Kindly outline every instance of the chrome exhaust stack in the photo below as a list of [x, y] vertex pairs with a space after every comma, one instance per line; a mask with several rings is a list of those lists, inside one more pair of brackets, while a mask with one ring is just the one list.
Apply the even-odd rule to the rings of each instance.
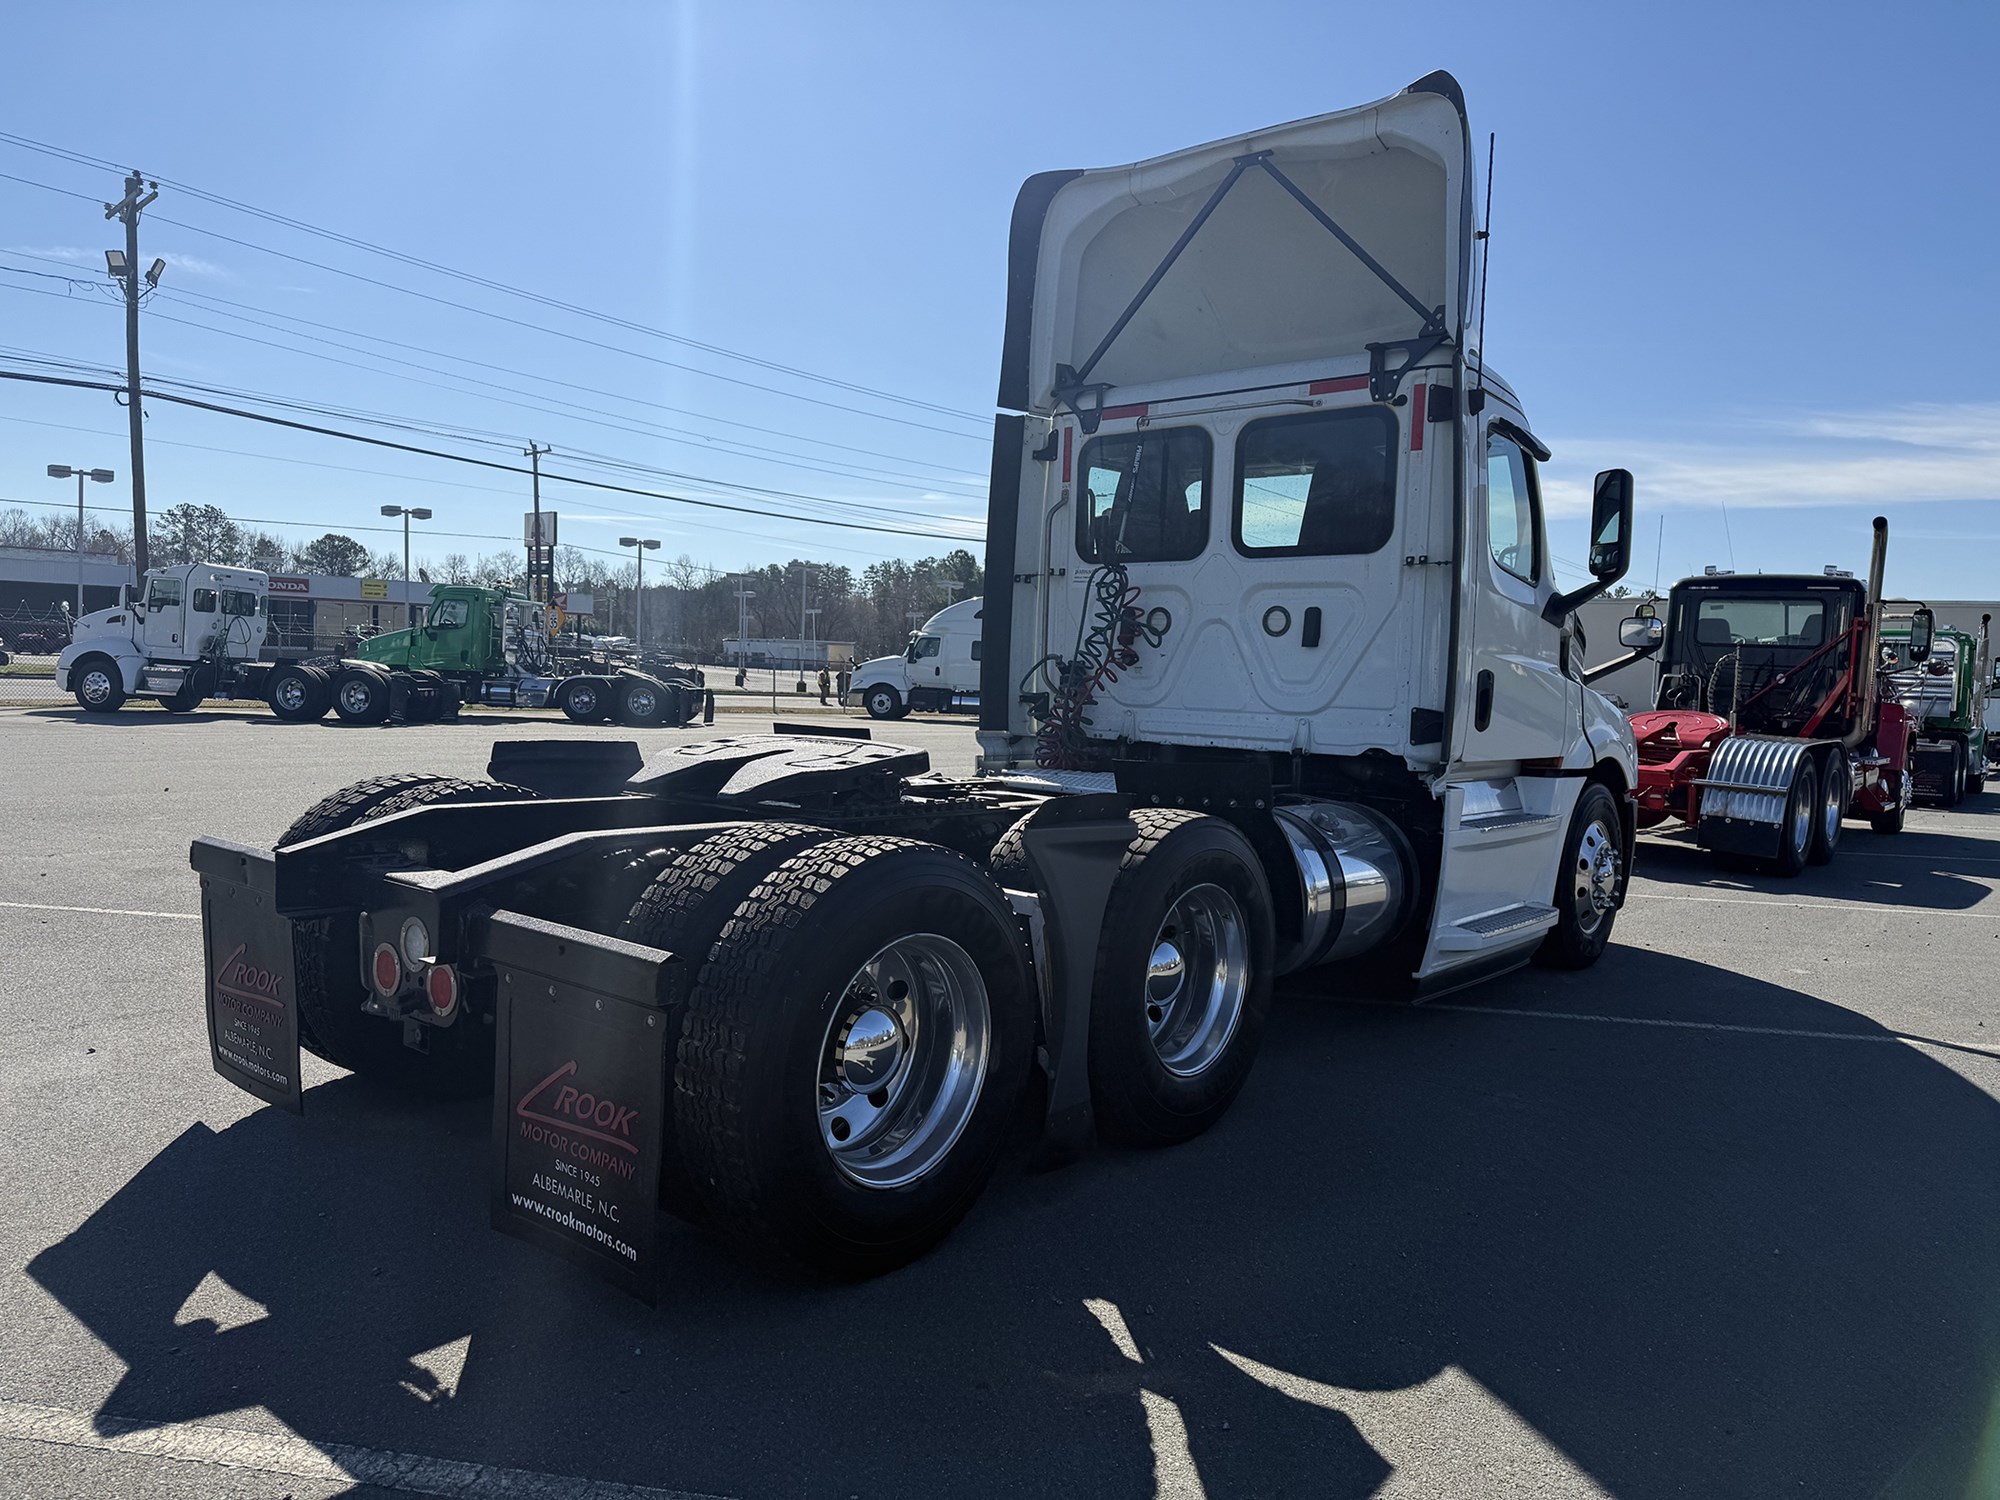
[[1299, 938], [1280, 953], [1278, 973], [1288, 973], [1360, 954], [1381, 944], [1401, 931], [1410, 912], [1416, 884], [1413, 855], [1401, 831], [1381, 813], [1350, 803], [1313, 801], [1279, 805], [1273, 809], [1276, 823], [1289, 844], [1300, 883], [1303, 916]]

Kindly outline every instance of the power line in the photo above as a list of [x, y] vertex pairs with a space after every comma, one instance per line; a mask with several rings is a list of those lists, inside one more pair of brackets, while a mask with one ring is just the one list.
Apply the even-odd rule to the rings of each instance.
[[[394, 371], [386, 371], [315, 351], [298, 349], [292, 346], [156, 311], [155, 318], [290, 353], [294, 353], [374, 374], [384, 375], [455, 394], [472, 395], [477, 399], [492, 400], [547, 416], [576, 421], [638, 436], [658, 439], [657, 424], [633, 425], [585, 415], [578, 411], [553, 411], [547, 406], [465, 391], [462, 387], [421, 379]], [[895, 516], [903, 514], [899, 508], [872, 504], [861, 501], [843, 500], [729, 480], [656, 466], [632, 463], [627, 466], [641, 471], [730, 491], [777, 497], [817, 505]], [[842, 478], [863, 479], [867, 482], [913, 489], [927, 497], [973, 499], [973, 496], [941, 496], [934, 485], [902, 482], [888, 479], [868, 479], [862, 475], [802, 463], [787, 465]], [[479, 434], [478, 440], [491, 442], [497, 446], [505, 441], [501, 435], [486, 433], [479, 429], [461, 428], [451, 435]], [[354, 420], [374, 420], [359, 410], [333, 407], [306, 407], [315, 410], [330, 410]], [[63, 295], [34, 288], [0, 285], [0, 289], [49, 296]], [[407, 430], [421, 430], [437, 434], [440, 428], [449, 425], [435, 423], [427, 427], [411, 428], [408, 423], [397, 421], [390, 424]], [[160, 377], [158, 383], [187, 386], [191, 388], [213, 390], [218, 389]], [[273, 400], [251, 392], [227, 391], [238, 399]], [[459, 377], [448, 371], [438, 371], [451, 379], [471, 379], [474, 385], [491, 384], [469, 377]], [[574, 407], [574, 403], [563, 402], [552, 398], [540, 398], [553, 401], [557, 407]], [[977, 524], [968, 518], [951, 517], [965, 524]], [[356, 351], [374, 358], [390, 358], [374, 355], [370, 351]], [[279, 404], [296, 407], [301, 404], [287, 401]], [[521, 395], [534, 396], [534, 392], [521, 392]]]
[[[429, 293], [155, 213], [154, 221], [287, 261], [445, 307], [706, 378], [853, 415], [938, 433], [968, 442], [984, 442], [980, 435], [786, 390], [657, 356]], [[99, 201], [88, 195], [2, 172], [0, 178], [90, 202]], [[950, 413], [967, 421], [986, 421], [969, 413]]]
[[[282, 427], [525, 476], [531, 471], [516, 464], [438, 450], [222, 405], [171, 392], [152, 390], [143, 393], [146, 397]], [[935, 540], [975, 542], [981, 538], [884, 526], [858, 521], [757, 510], [720, 501], [646, 490], [605, 481], [544, 472], [546, 478], [591, 489], [634, 495], [690, 506], [802, 523]], [[0, 379], [64, 387], [116, 391], [123, 388], [108, 382], [0, 369]]]
[[[714, 355], [854, 393], [984, 424], [986, 416], [845, 380], [696, 339], [492, 279], [313, 224], [163, 176], [157, 180], [178, 191], [228, 209], [449, 278]], [[7, 132], [0, 132], [0, 141], [77, 164], [113, 171], [122, 170], [116, 163]], [[210, 233], [192, 226], [180, 225], [200, 233]]]

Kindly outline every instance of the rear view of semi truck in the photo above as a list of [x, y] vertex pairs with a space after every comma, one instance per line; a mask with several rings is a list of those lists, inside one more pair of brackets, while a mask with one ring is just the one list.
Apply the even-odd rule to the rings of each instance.
[[492, 1221], [646, 1293], [656, 1276], [656, 1203], [767, 1259], [824, 1273], [879, 1273], [947, 1234], [980, 1192], [1037, 1073], [1051, 1144], [1183, 1142], [1221, 1118], [1250, 1074], [1278, 975], [1338, 997], [1370, 951], [1417, 993], [1449, 990], [1530, 962], [1581, 969], [1603, 953], [1629, 878], [1637, 762], [1626, 720], [1584, 681], [1571, 614], [1626, 571], [1632, 476], [1597, 476], [1586, 588], [1557, 588], [1538, 477], [1548, 452], [1514, 393], [1478, 357], [1472, 140], [1457, 83], [1434, 73], [1390, 99], [1127, 166], [1033, 177], [1015, 205], [990, 496], [978, 775], [935, 773], [922, 749], [811, 735], [752, 735], [669, 749], [643, 765], [632, 744], [496, 745], [489, 782], [409, 775], [359, 783], [307, 810], [275, 851], [199, 839], [214, 1066], [259, 1097], [300, 1108], [299, 1049], [416, 1087], [493, 1086]]

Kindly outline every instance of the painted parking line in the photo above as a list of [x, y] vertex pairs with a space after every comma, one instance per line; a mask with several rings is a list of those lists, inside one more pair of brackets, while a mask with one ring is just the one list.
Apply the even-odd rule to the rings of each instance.
[[[1596, 1013], [1585, 1013], [1464, 1003], [1420, 1002], [1413, 1006], [1380, 1001], [1379, 1008], [1407, 1009], [1477, 1015], [1702, 1031], [1813, 1040], [1899, 1044], [1944, 1049], [2000, 1059], [2000, 1047], [1942, 1040], [1889, 1031], [1866, 1032], [1825, 1030]], [[1358, 1002], [1368, 1008], [1378, 1008], [1376, 1004]]]
[[101, 908], [95, 907], [9, 901], [0, 900], [0, 908], [23, 910], [109, 915], [189, 921], [200, 921], [200, 914], [148, 910]]
[[1716, 896], [1673, 894], [1648, 891], [1632, 891], [1631, 896], [1650, 901], [1677, 901], [1840, 912], [1851, 916], [1860, 914], [1870, 909], [1905, 916], [1920, 913], [1925, 916], [1966, 917], [1991, 920], [2000, 919], [2000, 902], [1996, 902], [1993, 910], [1945, 909], [1870, 901], [1801, 901], [1743, 896]]
[[299, 1478], [367, 1485], [413, 1494], [439, 1496], [505, 1495], [511, 1500], [716, 1500], [693, 1492], [624, 1484], [334, 1443], [312, 1443], [288, 1434], [264, 1433], [191, 1422], [152, 1424], [0, 1399], [0, 1438]]

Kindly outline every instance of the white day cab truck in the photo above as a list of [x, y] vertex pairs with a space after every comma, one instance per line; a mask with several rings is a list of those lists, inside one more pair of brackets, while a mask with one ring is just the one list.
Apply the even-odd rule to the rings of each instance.
[[983, 645], [982, 600], [976, 597], [951, 604], [912, 632], [904, 654], [867, 660], [855, 669], [847, 694], [877, 720], [899, 719], [913, 711], [938, 712], [979, 709]]
[[1584, 681], [1572, 613], [1627, 568], [1633, 482], [1623, 470], [1597, 477], [1587, 588], [1557, 591], [1536, 475], [1547, 451], [1512, 391], [1476, 358], [1472, 148], [1458, 85], [1434, 73], [1391, 99], [1128, 166], [1031, 178], [1015, 206], [992, 473], [977, 775], [935, 773], [925, 752], [856, 736], [757, 734], [673, 747], [644, 762], [632, 743], [496, 743], [486, 780], [384, 775], [307, 809], [274, 851], [198, 839], [213, 1066], [253, 1095], [300, 1110], [299, 1050], [417, 1089], [493, 1089], [492, 1223], [653, 1295], [662, 1205], [768, 1262], [817, 1275], [870, 1275], [909, 1261], [947, 1233], [982, 1191], [1011, 1124], [1032, 1097], [1053, 1156], [1104, 1138], [1159, 1147], [1197, 1136], [1226, 1112], [1256, 1060], [1278, 975], [1340, 994], [1368, 951], [1417, 993], [1439, 993], [1541, 958], [1574, 970], [1600, 957], [1625, 894], [1633, 839], [1634, 740], [1622, 714]]
[[306, 723], [332, 714], [350, 724], [426, 722], [453, 717], [465, 702], [508, 707], [558, 707], [574, 722], [597, 722], [611, 718], [633, 726], [684, 725], [704, 706], [700, 685], [690, 673], [633, 670], [568, 671], [559, 666], [548, 629], [547, 607], [505, 589], [455, 584], [434, 585], [421, 623], [361, 641], [350, 657], [274, 662], [261, 660], [268, 629], [268, 576], [260, 571], [200, 563], [148, 570], [135, 594], [119, 607], [82, 616], [57, 663], [56, 683], [90, 713], [116, 713], [131, 697], [152, 697], [172, 712], [190, 712], [208, 698], [264, 701], [281, 720]]

